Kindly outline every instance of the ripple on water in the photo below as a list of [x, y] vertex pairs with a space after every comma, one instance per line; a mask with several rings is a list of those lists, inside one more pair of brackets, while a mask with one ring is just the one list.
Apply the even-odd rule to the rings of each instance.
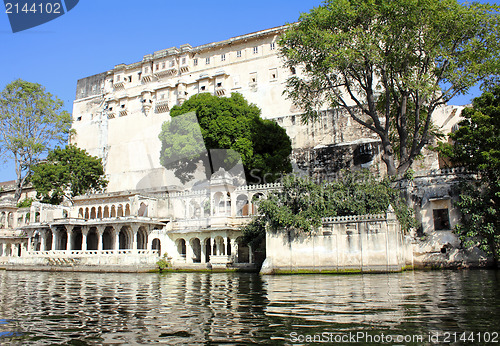
[[430, 331], [441, 330], [497, 331], [500, 318], [500, 297], [496, 289], [500, 281], [498, 273], [493, 271], [466, 271], [462, 272], [411, 272], [382, 275], [312, 275], [266, 276], [230, 273], [210, 274], [205, 273], [137, 274], [60, 273], [0, 272], [0, 301], [2, 306], [0, 324], [0, 343], [48, 345], [53, 344], [88, 345], [115, 344], [149, 344], [158, 342], [168, 344], [237, 343], [258, 343], [289, 342], [291, 331], [305, 334], [358, 331], [426, 334]]

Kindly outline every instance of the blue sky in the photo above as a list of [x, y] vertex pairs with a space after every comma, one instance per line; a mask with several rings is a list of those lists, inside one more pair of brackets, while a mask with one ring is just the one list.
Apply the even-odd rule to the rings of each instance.
[[[256, 0], [250, 1], [221, 0], [203, 1], [198, 0], [184, 1], [158, 0], [80, 0], [79, 4], [72, 10], [59, 18], [37, 27], [13, 34], [6, 14], [0, 4], [0, 91], [7, 84], [18, 78], [42, 84], [47, 90], [64, 101], [66, 109], [71, 112], [78, 79], [109, 70], [119, 63], [129, 64], [140, 61], [144, 55], [163, 49], [188, 43], [194, 46], [223, 40], [232, 37], [277, 26], [296, 21], [301, 13], [321, 4], [322, 0]], [[0, 181], [12, 180], [16, 177], [11, 163], [0, 163]], [[480, 94], [477, 88], [471, 96], [462, 97], [455, 100], [454, 104], [467, 104], [471, 98]], [[500, 0], [488, 2], [498, 4]]]

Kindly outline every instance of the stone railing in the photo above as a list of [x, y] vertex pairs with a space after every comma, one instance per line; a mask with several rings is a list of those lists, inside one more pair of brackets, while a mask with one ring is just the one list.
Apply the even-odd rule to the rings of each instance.
[[158, 256], [158, 250], [137, 249], [122, 249], [118, 250], [60, 250], [38, 251], [27, 251], [24, 256], [54, 257], [78, 257], [101, 256], [128, 256], [132, 255], [147, 256]]
[[374, 221], [382, 221], [386, 219], [386, 215], [384, 214], [369, 214], [365, 215], [355, 215], [343, 216], [333, 217], [323, 218], [322, 220], [323, 224], [339, 223], [350, 222]]

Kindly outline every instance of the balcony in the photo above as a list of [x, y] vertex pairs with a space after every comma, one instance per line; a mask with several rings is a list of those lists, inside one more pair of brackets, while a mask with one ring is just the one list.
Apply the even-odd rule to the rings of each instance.
[[218, 96], [224, 96], [226, 93], [226, 89], [222, 86], [216, 86], [215, 90], [215, 94]]
[[156, 102], [155, 107], [155, 113], [164, 113], [169, 111], [169, 108], [168, 101], [164, 100], [166, 101], [162, 101]]
[[188, 65], [186, 64], [181, 66], [180, 67], [180, 73], [188, 73], [190, 69]]
[[142, 75], [141, 79], [141, 83], [145, 84], [150, 83], [153, 79], [153, 75], [150, 73], [146, 73]]
[[115, 90], [124, 89], [124, 82], [122, 81], [118, 81], [114, 83], [113, 86], [113, 87]]
[[172, 67], [165, 70], [160, 71], [156, 71], [155, 74], [154, 74], [157, 79], [167, 78], [176, 75], [178, 71], [176, 67]]

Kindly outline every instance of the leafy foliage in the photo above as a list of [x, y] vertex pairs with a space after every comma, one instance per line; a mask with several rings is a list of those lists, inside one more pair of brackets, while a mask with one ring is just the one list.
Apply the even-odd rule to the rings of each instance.
[[19, 202], [18, 201], [17, 207], [20, 208], [27, 208], [31, 207], [32, 204], [34, 200], [32, 199], [34, 198], [27, 198], [23, 200]]
[[459, 123], [460, 127], [456, 132], [450, 134], [453, 144], [441, 143], [438, 149], [441, 153], [447, 156], [456, 164], [464, 165], [477, 174], [461, 184], [458, 206], [462, 214], [462, 224], [456, 227], [456, 231], [466, 246], [478, 244], [487, 253], [493, 255], [497, 263], [500, 258], [500, 110], [500, 84], [473, 100], [473, 107], [462, 110], [462, 115], [465, 119]]
[[293, 229], [309, 232], [322, 225], [321, 218], [328, 217], [385, 213], [390, 203], [393, 206], [403, 229], [408, 230], [417, 225], [412, 210], [408, 208], [398, 191], [392, 188], [390, 180], [377, 181], [367, 170], [357, 172], [346, 172], [337, 180], [331, 183], [319, 184], [311, 180], [293, 175], [284, 176], [281, 190], [270, 193], [267, 199], [257, 201], [259, 214], [244, 229], [245, 239], [252, 243], [258, 243], [265, 235], [265, 228], [275, 231]]
[[[175, 169], [176, 175], [183, 180], [190, 178], [199, 160], [204, 158], [200, 155], [205, 149], [232, 149], [240, 155], [228, 155], [225, 159], [227, 164], [231, 166], [241, 157], [247, 181], [252, 182], [261, 182], [267, 174], [291, 172], [291, 164], [289, 158], [291, 151], [291, 142], [284, 129], [271, 120], [265, 120], [260, 117], [260, 110], [257, 106], [250, 104], [239, 93], [234, 93], [229, 97], [220, 98], [206, 93], [192, 96], [180, 106], [174, 106], [170, 113], [172, 120], [163, 124], [162, 131], [159, 137], [162, 142], [161, 157], [161, 164], [167, 168]], [[181, 119], [180, 115], [195, 111], [196, 123], [188, 117]], [[183, 160], [172, 160], [171, 157], [183, 157]], [[265, 181], [272, 182], [272, 178]]]
[[62, 148], [57, 148], [50, 152], [45, 162], [39, 164], [33, 168], [33, 174], [30, 181], [37, 192], [37, 198], [46, 203], [57, 204], [62, 203], [64, 196], [71, 201], [74, 196], [82, 195], [87, 192], [96, 192], [101, 191], [106, 187], [108, 182], [104, 178], [104, 170], [100, 159], [90, 155], [84, 150], [72, 145]]
[[1, 155], [6, 159], [13, 159], [15, 164], [16, 178], [16, 186], [15, 199], [19, 200], [23, 187], [31, 169], [50, 148], [54, 143], [64, 143], [71, 132], [71, 115], [67, 112], [62, 110], [63, 102], [46, 91], [40, 84], [27, 82], [19, 79], [9, 83], [0, 94], [0, 133]]
[[432, 115], [437, 107], [444, 104], [456, 95], [467, 93], [470, 87], [480, 81], [491, 82], [498, 79], [500, 68], [499, 56], [500, 52], [499, 7], [475, 3], [462, 5], [455, 0], [327, 0], [324, 4], [301, 16], [298, 23], [290, 27], [280, 40], [281, 52], [286, 60], [286, 65], [300, 72], [288, 79], [286, 92], [295, 104], [303, 109], [305, 121], [316, 118], [318, 110], [326, 105], [343, 108], [355, 121], [376, 133], [381, 138], [384, 159], [389, 175], [401, 175], [409, 168], [432, 137]]

